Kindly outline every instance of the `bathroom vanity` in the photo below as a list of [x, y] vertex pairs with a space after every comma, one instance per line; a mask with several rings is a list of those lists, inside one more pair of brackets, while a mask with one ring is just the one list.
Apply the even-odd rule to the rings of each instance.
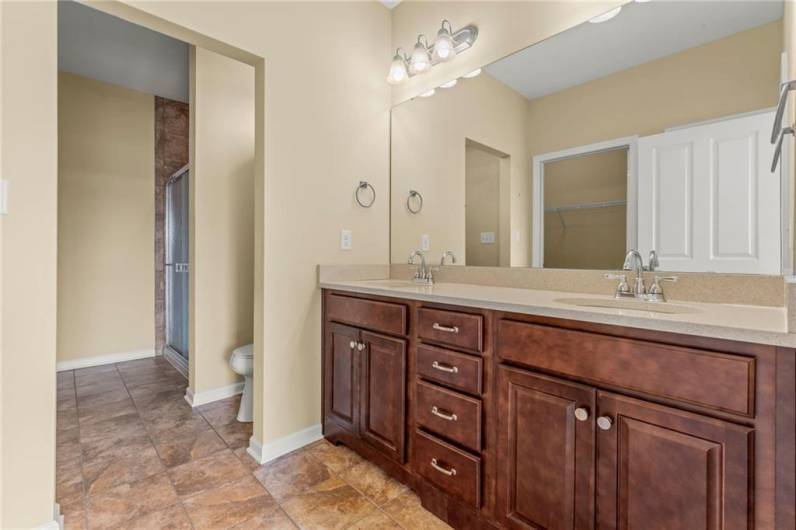
[[[329, 441], [346, 445], [419, 493], [424, 506], [455, 528], [535, 528], [724, 529], [794, 529], [796, 398], [796, 355], [789, 334], [749, 330], [747, 342], [742, 329], [696, 324], [694, 315], [667, 315], [617, 309], [567, 308], [561, 303], [534, 301], [534, 291], [452, 284], [413, 288], [408, 281], [323, 283], [323, 433]], [[467, 292], [461, 303], [450, 303], [456, 291]]]

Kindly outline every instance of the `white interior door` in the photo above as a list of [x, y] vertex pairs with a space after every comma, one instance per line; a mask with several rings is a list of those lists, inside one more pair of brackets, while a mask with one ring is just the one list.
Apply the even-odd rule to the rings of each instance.
[[661, 270], [779, 274], [781, 265], [780, 214], [780, 171], [772, 174], [768, 168], [774, 151], [768, 140], [774, 113], [768, 112], [673, 130], [638, 139], [639, 174], [638, 181], [638, 244], [643, 256], [653, 249], [658, 252]]

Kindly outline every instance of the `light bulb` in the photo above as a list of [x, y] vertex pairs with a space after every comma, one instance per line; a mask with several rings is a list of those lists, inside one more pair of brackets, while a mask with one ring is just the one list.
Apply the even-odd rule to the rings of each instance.
[[[433, 55], [436, 60], [440, 62], [443, 62], [451, 60], [456, 56], [455, 44], [450, 29], [450, 22], [444, 20], [441, 28], [438, 32], [436, 41], [433, 48]], [[445, 27], [447, 22], [448, 28]]]
[[390, 66], [389, 73], [387, 80], [391, 85], [399, 84], [408, 78], [408, 74], [405, 61], [397, 51]]
[[623, 6], [619, 6], [614, 9], [590, 19], [589, 22], [595, 24], [605, 22], [613, 18], [619, 14]]
[[440, 85], [441, 88], [450, 88], [456, 85], [458, 80], [457, 79], [453, 79], [453, 80], [447, 82]]
[[420, 97], [424, 97], [425, 98], [433, 96], [435, 93], [435, 88], [434, 90], [433, 88], [429, 90], [420, 94]]
[[473, 78], [477, 76], [481, 73], [482, 69], [478, 67], [478, 69], [472, 71], [462, 76], [463, 78], [467, 78], [468, 79]]
[[409, 68], [410, 72], [414, 74], [418, 74], [426, 72], [431, 68], [431, 59], [428, 52], [427, 46], [420, 41], [426, 37], [422, 36], [422, 35], [418, 37], [418, 41], [415, 46], [411, 56]]

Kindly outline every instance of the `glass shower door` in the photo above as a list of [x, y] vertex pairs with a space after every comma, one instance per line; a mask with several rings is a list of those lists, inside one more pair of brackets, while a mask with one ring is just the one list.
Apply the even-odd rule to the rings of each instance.
[[166, 186], [166, 345], [187, 360], [189, 354], [188, 347], [189, 269], [189, 172], [187, 166], [171, 177]]

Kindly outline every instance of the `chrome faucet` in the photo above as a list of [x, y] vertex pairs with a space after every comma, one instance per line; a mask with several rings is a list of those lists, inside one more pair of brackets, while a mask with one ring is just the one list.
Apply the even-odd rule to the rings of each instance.
[[456, 262], [456, 258], [453, 252], [449, 250], [445, 250], [442, 254], [440, 261], [440, 267], [444, 266], [446, 257], [450, 257], [451, 259], [451, 264], [455, 264]]
[[622, 270], [629, 271], [633, 271], [635, 275], [634, 285], [631, 290], [632, 294], [637, 296], [646, 294], [646, 289], [642, 273], [644, 269], [643, 259], [638, 251], [632, 248], [626, 255]]
[[415, 250], [410, 255], [408, 259], [408, 265], [414, 265], [415, 256], [420, 258], [420, 264], [414, 276], [413, 281], [420, 284], [429, 285], [433, 284], [433, 278], [432, 273], [427, 264], [424, 254], [419, 250]]

